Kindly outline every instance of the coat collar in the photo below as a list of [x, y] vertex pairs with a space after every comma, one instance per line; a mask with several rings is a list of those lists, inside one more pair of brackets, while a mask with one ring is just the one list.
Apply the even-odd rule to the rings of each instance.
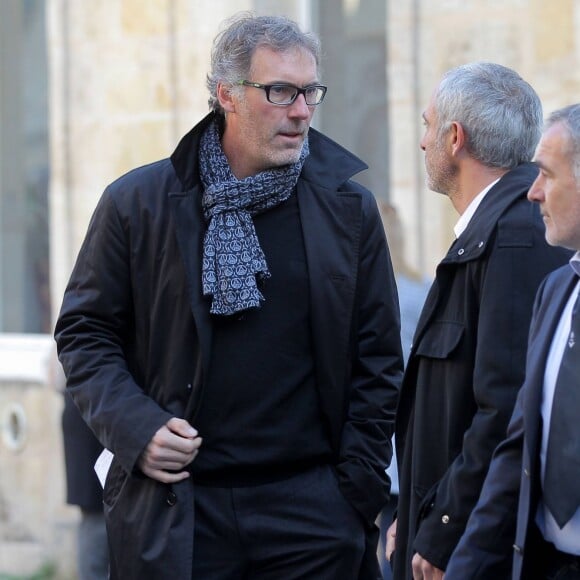
[[[357, 173], [368, 168], [364, 162], [334, 141], [311, 127], [308, 134], [310, 149], [310, 154], [307, 158], [302, 171], [301, 178], [328, 189], [334, 189]], [[178, 178], [182, 184], [184, 190], [188, 190], [199, 184], [199, 170], [198, 151], [201, 135], [210, 122], [217, 118], [217, 114], [213, 112], [207, 115], [182, 138], [170, 159]]]
[[181, 183], [184, 190], [188, 190], [200, 184], [199, 171], [199, 157], [198, 153], [201, 136], [206, 128], [217, 116], [215, 113], [210, 113], [192, 128], [187, 134], [183, 136], [170, 158], [172, 164], [178, 178]]
[[301, 177], [317, 186], [332, 190], [336, 189], [342, 184], [356, 174], [368, 168], [364, 162], [334, 141], [316, 130], [311, 128], [308, 135], [310, 147], [310, 154], [306, 160]]
[[[534, 164], [525, 162], [504, 175], [488, 192], [480, 204], [466, 229], [451, 247], [442, 263], [456, 263], [465, 262], [476, 259], [485, 252], [493, 232], [501, 218], [508, 208], [526, 195], [528, 190], [535, 179], [538, 171]], [[514, 232], [516, 236], [520, 232]]]

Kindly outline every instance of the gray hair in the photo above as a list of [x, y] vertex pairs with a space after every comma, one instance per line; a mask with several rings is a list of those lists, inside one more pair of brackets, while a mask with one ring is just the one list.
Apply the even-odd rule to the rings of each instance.
[[296, 48], [303, 48], [312, 54], [318, 69], [321, 55], [320, 41], [313, 33], [301, 31], [297, 23], [283, 16], [257, 16], [250, 12], [241, 12], [225, 22], [227, 26], [215, 38], [211, 56], [211, 69], [207, 76], [206, 84], [210, 93], [209, 104], [210, 108], [218, 112], [224, 112], [217, 98], [217, 91], [218, 83], [224, 83], [234, 87], [241, 79], [247, 79], [250, 72], [252, 56], [258, 47], [268, 47], [277, 52], [284, 52]]
[[452, 122], [459, 122], [465, 131], [467, 149], [471, 156], [486, 166], [507, 169], [512, 169], [521, 163], [532, 159], [537, 144], [541, 136], [543, 117], [541, 101], [533, 88], [514, 71], [501, 65], [488, 62], [473, 62], [450, 70], [443, 77], [435, 93], [435, 107], [439, 125], [439, 138], [448, 130]]
[[545, 128], [548, 129], [554, 125], [561, 123], [565, 126], [569, 136], [568, 150], [566, 152], [570, 157], [570, 161], [574, 170], [576, 182], [580, 184], [580, 104], [575, 104], [556, 110], [550, 114], [546, 122]]

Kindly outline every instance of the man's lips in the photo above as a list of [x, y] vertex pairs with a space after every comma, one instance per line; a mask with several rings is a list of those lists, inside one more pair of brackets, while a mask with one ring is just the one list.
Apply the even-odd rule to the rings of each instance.
[[280, 132], [279, 135], [283, 137], [294, 139], [303, 137], [303, 132]]

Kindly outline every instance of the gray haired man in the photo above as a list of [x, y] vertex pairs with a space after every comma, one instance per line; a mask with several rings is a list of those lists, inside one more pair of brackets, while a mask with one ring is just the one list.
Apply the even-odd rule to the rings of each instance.
[[350, 178], [366, 167], [360, 160], [309, 126], [327, 91], [319, 77], [320, 42], [287, 18], [244, 15], [234, 18], [215, 40], [208, 82], [212, 112], [184, 137], [171, 157], [130, 172], [108, 187], [100, 200], [68, 285], [55, 333], [71, 396], [102, 444], [115, 455], [105, 483], [104, 500], [111, 554], [112, 579], [375, 579], [378, 573], [376, 517], [389, 496], [389, 480], [384, 471], [390, 460], [394, 415], [402, 369], [397, 295], [389, 253], [374, 196]]

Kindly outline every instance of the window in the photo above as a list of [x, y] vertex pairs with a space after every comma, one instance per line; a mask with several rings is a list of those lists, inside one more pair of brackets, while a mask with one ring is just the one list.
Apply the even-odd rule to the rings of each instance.
[[369, 169], [355, 176], [355, 180], [367, 187], [379, 198], [389, 199], [389, 130], [386, 65], [387, 37], [386, 27], [387, 17], [387, 3], [380, 0], [362, 2], [354, 0], [342, 0], [342, 2], [322, 2], [314, 3], [313, 21], [321, 39], [323, 48], [322, 71], [322, 80], [329, 88], [324, 104], [316, 114], [321, 130], [360, 157], [369, 165]]
[[0, 4], [0, 333], [50, 333], [49, 265], [48, 241], [49, 237], [48, 192], [49, 169], [47, 92], [47, 61], [44, 0], [3, 0]]

